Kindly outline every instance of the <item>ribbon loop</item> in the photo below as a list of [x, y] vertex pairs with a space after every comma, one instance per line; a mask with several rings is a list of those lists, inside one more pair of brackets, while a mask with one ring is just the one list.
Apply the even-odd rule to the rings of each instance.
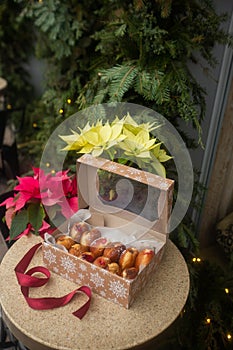
[[[53, 297], [33, 298], [29, 297], [29, 287], [40, 287], [46, 284], [49, 280], [51, 275], [49, 270], [42, 266], [37, 266], [30, 269], [26, 271], [35, 253], [42, 243], [40, 243], [33, 246], [24, 256], [20, 261], [15, 268], [15, 272], [17, 277], [18, 282], [21, 287], [22, 294], [24, 295], [25, 299], [30, 307], [37, 310], [45, 310], [60, 307], [65, 305], [71, 301], [75, 294], [81, 292], [87, 295], [88, 299], [86, 303], [72, 314], [80, 319], [84, 317], [90, 306], [91, 298], [91, 289], [87, 286], [82, 286], [78, 288], [64, 296], [60, 297]], [[36, 273], [44, 274], [45, 277], [31, 276]]]

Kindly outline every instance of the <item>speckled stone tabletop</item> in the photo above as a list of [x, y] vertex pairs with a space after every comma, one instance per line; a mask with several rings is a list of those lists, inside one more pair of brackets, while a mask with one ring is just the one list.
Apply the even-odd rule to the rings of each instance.
[[[189, 273], [185, 262], [181, 254], [172, 242], [168, 240], [162, 262], [144, 289], [133, 304], [128, 310], [95, 294], [94, 293], [88, 313], [80, 320], [71, 314], [86, 301], [86, 295], [78, 294], [68, 305], [52, 310], [33, 310], [27, 304], [22, 294], [15, 275], [14, 268], [26, 252], [35, 244], [41, 241], [41, 238], [35, 236], [25, 237], [18, 240], [5, 255], [0, 266], [0, 301], [5, 320], [14, 335], [32, 350], [58, 349], [63, 350], [108, 350], [129, 349], [144, 343], [157, 336], [171, 325], [179, 315], [186, 302], [189, 291]], [[57, 275], [52, 272], [50, 282], [41, 288], [30, 289], [30, 297], [61, 296], [70, 292], [77, 288], [77, 285]], [[43, 265], [42, 253], [40, 249], [33, 258], [30, 266]]]

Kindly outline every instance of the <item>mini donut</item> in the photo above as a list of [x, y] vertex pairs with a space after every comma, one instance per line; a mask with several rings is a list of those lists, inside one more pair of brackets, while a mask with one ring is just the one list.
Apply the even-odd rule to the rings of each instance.
[[136, 258], [139, 252], [138, 251], [136, 248], [130, 247], [132, 248], [128, 248], [124, 251], [122, 253], [119, 260], [119, 264], [121, 267], [123, 271], [125, 268], [129, 268], [134, 266]]
[[81, 237], [82, 233], [89, 230], [89, 225], [87, 223], [83, 222], [78, 222], [73, 224], [70, 230], [70, 235], [75, 241], [80, 242]]
[[101, 232], [98, 229], [94, 228], [89, 231], [86, 231], [82, 233], [80, 240], [80, 242], [83, 246], [90, 247], [91, 243], [98, 238], [102, 237], [101, 236]]
[[116, 274], [120, 276], [121, 274], [121, 269], [118, 263], [113, 262], [108, 264], [106, 269], [110, 272], [114, 274]]
[[83, 246], [79, 243], [75, 243], [77, 244], [72, 245], [70, 249], [69, 248], [69, 253], [78, 257], [84, 252], [86, 251], [86, 247]]
[[144, 249], [138, 253], [138, 254], [135, 261], [135, 267], [141, 270], [147, 266], [155, 255], [155, 253], [153, 249], [146, 248]]
[[131, 268], [125, 268], [122, 273], [122, 277], [126, 279], [131, 279], [129, 280], [136, 278], [136, 275], [137, 277], [139, 271], [138, 268], [134, 267], [129, 267]]
[[93, 241], [90, 246], [90, 251], [94, 254], [95, 258], [99, 257], [99, 256], [103, 255], [104, 250], [107, 244], [108, 244], [108, 240], [106, 238], [102, 237], [100, 237]]
[[86, 251], [87, 252], [83, 252], [79, 257], [80, 258], [83, 260], [85, 260], [89, 262], [89, 263], [93, 263], [93, 262], [95, 259], [94, 254], [92, 252]]
[[68, 250], [72, 247], [71, 246], [75, 244], [76, 243], [70, 236], [66, 235], [62, 235], [56, 238], [56, 243], [62, 245]]
[[111, 263], [110, 259], [104, 256], [99, 256], [101, 257], [97, 257], [94, 261], [93, 264], [101, 268], [106, 269], [108, 265], [109, 264]]
[[104, 250], [103, 256], [108, 257], [111, 261], [112, 262], [118, 262], [121, 255], [124, 250], [126, 250], [126, 246], [120, 242], [111, 242], [110, 241]]

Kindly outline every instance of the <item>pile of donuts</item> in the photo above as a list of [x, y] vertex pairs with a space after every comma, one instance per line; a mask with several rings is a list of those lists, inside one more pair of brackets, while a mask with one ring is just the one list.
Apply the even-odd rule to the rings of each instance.
[[73, 224], [68, 235], [59, 235], [56, 239], [56, 244], [59, 244], [65, 247], [69, 253], [89, 262], [112, 273], [127, 279], [134, 279], [142, 269], [146, 267], [155, 255], [154, 249], [146, 248], [140, 250], [134, 247], [128, 247], [120, 242], [111, 242], [107, 239], [101, 236], [101, 232], [97, 228], [93, 227], [91, 228], [86, 222], [79, 222]]

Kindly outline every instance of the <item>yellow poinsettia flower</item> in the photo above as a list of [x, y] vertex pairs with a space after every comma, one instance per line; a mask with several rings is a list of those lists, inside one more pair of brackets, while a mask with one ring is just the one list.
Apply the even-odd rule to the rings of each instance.
[[73, 134], [71, 135], [59, 135], [60, 138], [67, 143], [67, 147], [66, 145], [62, 150], [78, 150], [84, 147], [85, 146], [87, 141], [86, 140], [83, 136], [72, 130], [71, 130]]
[[[88, 144], [92, 146], [92, 150], [90, 146], [90, 150], [88, 153], [92, 153], [92, 155], [96, 157], [101, 155], [105, 149], [106, 150], [107, 150], [113, 147], [123, 140], [126, 137], [121, 133], [122, 131], [122, 123], [113, 122], [110, 126], [109, 122], [105, 122], [107, 124], [103, 125], [94, 126], [87, 131], [83, 134], [84, 138], [86, 139]], [[83, 148], [85, 149], [80, 149], [79, 153], [86, 153], [86, 147]]]
[[161, 142], [156, 144], [152, 151], [153, 155], [161, 162], [165, 162], [173, 158], [174, 157], [169, 156], [164, 149], [161, 149], [161, 147], [162, 143]]
[[149, 133], [151, 131], [155, 128], [154, 123], [145, 123], [137, 124], [134, 120], [130, 115], [129, 112], [123, 119], [123, 130], [128, 130], [134, 134], [135, 135], [137, 135], [139, 132], [143, 130]]
[[135, 157], [144, 158], [150, 158], [150, 151], [155, 145], [156, 139], [150, 139], [150, 135], [148, 131], [144, 130], [140, 130], [136, 135], [130, 131], [124, 128], [123, 132], [126, 137], [124, 141], [119, 144], [119, 147], [124, 150], [126, 155]]
[[113, 159], [118, 157], [122, 159], [129, 157], [143, 169], [149, 169], [161, 176], [165, 177], [166, 173], [165, 169], [162, 163], [172, 158], [168, 155], [164, 149], [161, 149], [161, 142], [158, 142], [156, 138], [151, 138], [151, 131], [157, 127], [155, 123], [143, 123], [139, 124], [128, 114], [121, 119], [117, 117], [110, 123], [108, 120], [104, 125], [102, 120], [98, 120], [95, 124], [90, 125], [88, 121], [84, 128], [78, 128], [79, 132], [71, 130], [72, 134], [70, 135], [60, 136], [62, 140], [66, 142], [67, 145], [62, 150], [75, 150], [79, 153], [90, 153], [95, 157], [99, 157], [105, 150], [109, 155]]
[[96, 157], [102, 155], [103, 151], [111, 148], [116, 145], [123, 140], [126, 136], [122, 134], [123, 123], [116, 118], [110, 125], [108, 121], [103, 125], [101, 120], [91, 126], [88, 122], [83, 129], [79, 128], [80, 134], [72, 130], [73, 135], [60, 136], [68, 145], [62, 149], [65, 150], [75, 150], [79, 153], [92, 153], [92, 155]]

